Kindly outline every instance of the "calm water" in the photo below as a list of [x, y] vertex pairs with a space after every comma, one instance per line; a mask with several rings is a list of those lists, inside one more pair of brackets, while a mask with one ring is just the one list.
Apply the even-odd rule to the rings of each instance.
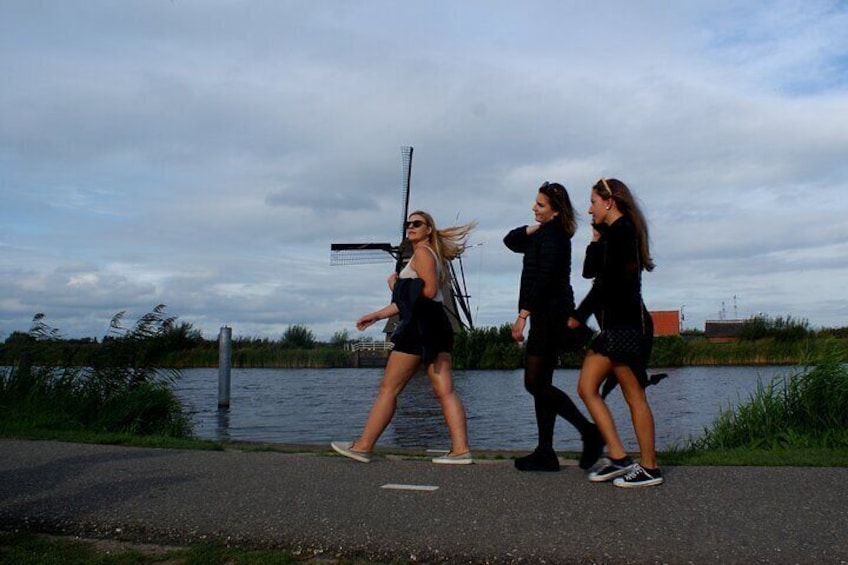
[[[177, 394], [192, 411], [196, 436], [205, 439], [310, 444], [325, 444], [333, 440], [354, 439], [363, 426], [382, 375], [382, 369], [234, 369], [231, 373], [230, 409], [218, 410], [218, 369], [188, 369], [176, 385]], [[646, 390], [656, 419], [657, 447], [661, 449], [677, 444], [689, 436], [697, 436], [712, 423], [721, 410], [745, 401], [756, 388], [758, 380], [768, 383], [775, 376], [792, 374], [796, 367], [689, 367], [653, 371], [669, 373], [669, 377]], [[466, 407], [471, 448], [528, 450], [535, 446], [536, 430], [531, 397], [524, 391], [521, 370], [511, 371], [467, 371], [454, 373], [456, 387]], [[426, 374], [416, 375], [401, 396], [396, 416], [379, 442], [379, 446], [448, 449], [449, 440], [439, 405], [433, 396]], [[607, 398], [623, 440], [630, 450], [637, 448], [629, 418], [629, 411], [617, 389]], [[559, 418], [555, 435], [556, 447], [565, 450], [579, 450], [580, 442], [575, 430]], [[556, 372], [554, 382], [582, 405], [575, 392], [578, 371], [563, 369]]]

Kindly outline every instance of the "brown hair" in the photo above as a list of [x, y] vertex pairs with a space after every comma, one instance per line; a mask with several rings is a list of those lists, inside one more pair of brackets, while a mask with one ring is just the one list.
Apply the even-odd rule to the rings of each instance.
[[548, 198], [553, 209], [559, 212], [559, 221], [564, 232], [569, 238], [574, 235], [577, 226], [576, 215], [567, 191], [564, 186], [558, 183], [550, 183], [546, 181], [539, 187], [539, 193], [543, 194]]
[[634, 226], [637, 232], [641, 267], [647, 271], [651, 271], [656, 267], [650, 254], [649, 232], [647, 222], [634, 196], [626, 184], [616, 178], [606, 179], [602, 177], [591, 189], [604, 200], [614, 200], [618, 209]]

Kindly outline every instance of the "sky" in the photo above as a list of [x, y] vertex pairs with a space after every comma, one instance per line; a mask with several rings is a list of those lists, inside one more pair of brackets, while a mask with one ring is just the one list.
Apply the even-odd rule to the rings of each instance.
[[501, 243], [506, 231], [533, 221], [531, 206], [542, 181], [563, 182], [581, 218], [573, 243], [572, 281], [578, 302], [591, 284], [579, 275], [590, 234], [589, 189], [601, 175], [629, 184], [647, 216], [656, 269], [642, 278], [645, 301], [650, 310], [683, 310], [684, 328], [703, 329], [705, 320], [763, 315], [805, 320], [813, 327], [848, 327], [848, 33], [848, 4], [844, 1], [531, 1], [396, 1], [84, 0], [0, 0], [0, 340], [30, 328], [35, 313], [66, 337], [103, 337], [118, 311], [131, 323], [160, 304], [212, 340], [226, 324], [236, 337], [280, 338], [291, 325], [306, 325], [320, 341], [345, 331], [352, 337], [381, 337], [379, 326], [360, 334], [354, 324], [358, 316], [387, 304], [390, 263], [330, 265], [331, 242], [398, 242], [403, 211], [401, 146], [414, 146], [410, 208], [431, 211], [440, 227], [477, 220], [462, 262], [476, 326], [495, 326], [515, 320], [521, 259]]

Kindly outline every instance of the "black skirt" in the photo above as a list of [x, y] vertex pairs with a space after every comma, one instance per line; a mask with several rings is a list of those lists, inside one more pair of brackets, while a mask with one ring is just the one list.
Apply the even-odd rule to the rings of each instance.
[[532, 313], [530, 317], [530, 326], [525, 352], [529, 355], [556, 355], [569, 351], [579, 351], [587, 345], [593, 334], [592, 330], [584, 325], [574, 329], [569, 329], [567, 323], [568, 319], [573, 313], [573, 309], [566, 307], [553, 307], [536, 313]]

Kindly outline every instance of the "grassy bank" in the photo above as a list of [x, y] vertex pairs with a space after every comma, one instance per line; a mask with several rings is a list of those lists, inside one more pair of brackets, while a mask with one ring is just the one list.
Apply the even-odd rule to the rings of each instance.
[[[27, 337], [18, 336], [10, 347], [7, 342], [0, 370], [0, 436], [130, 445], [208, 449], [224, 449], [232, 445], [193, 439], [189, 417], [171, 387], [179, 372], [173, 365], [197, 365], [200, 360], [217, 361], [216, 346], [206, 344], [186, 326], [176, 326], [161, 305], [124, 330], [119, 314], [111, 321], [112, 334], [101, 343], [80, 344], [63, 339], [37, 316]], [[751, 326], [751, 339], [727, 344], [710, 343], [698, 336], [658, 338], [654, 351], [655, 365], [788, 363], [792, 359], [799, 365], [796, 374], [762, 384], [749, 400], [723, 412], [704, 434], [662, 455], [665, 463], [706, 464], [763, 464], [846, 465], [848, 440], [848, 375], [844, 362], [847, 337], [841, 334], [814, 335], [795, 324], [783, 324], [770, 334], [767, 325]], [[282, 343], [259, 340], [234, 341], [233, 366], [342, 366], [347, 354], [343, 349], [326, 347], [293, 348], [286, 345], [308, 343], [309, 332], [304, 328], [294, 328]], [[520, 367], [521, 351], [510, 339], [509, 325], [459, 333], [454, 357], [458, 367], [482, 369]], [[275, 449], [271, 446], [254, 446], [250, 449]], [[571, 359], [576, 367], [580, 358]]]

